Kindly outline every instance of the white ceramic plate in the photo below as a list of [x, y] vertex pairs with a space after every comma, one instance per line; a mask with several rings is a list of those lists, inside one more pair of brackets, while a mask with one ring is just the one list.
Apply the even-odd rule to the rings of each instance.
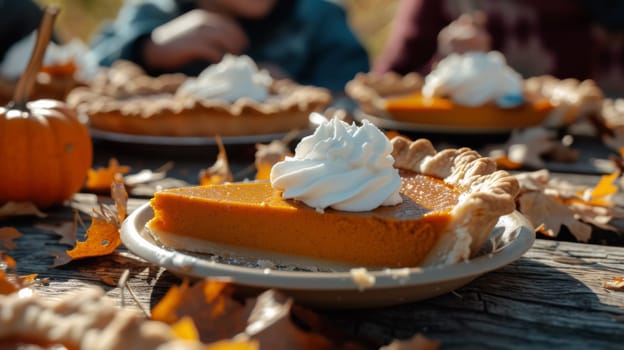
[[[119, 143], [134, 144], [153, 146], [159, 146], [163, 145], [174, 146], [211, 146], [217, 144], [215, 137], [187, 137], [165, 136], [158, 136], [127, 134], [107, 131], [91, 128], [90, 131], [91, 135], [94, 139]], [[269, 142], [276, 139], [280, 139], [285, 137], [288, 133], [278, 133], [274, 134], [268, 134], [220, 137], [224, 145], [243, 145]], [[299, 138], [311, 134], [313, 129], [312, 128], [301, 131], [294, 138]]]
[[345, 271], [343, 267], [337, 267], [336, 271], [314, 271], [294, 260], [291, 265], [287, 262], [267, 269], [266, 260], [249, 263], [253, 258], [240, 260], [187, 252], [173, 249], [162, 245], [144, 226], [154, 216], [148, 202], [133, 212], [124, 222], [121, 229], [121, 238], [127, 248], [138, 256], [163, 267], [178, 275], [202, 278], [211, 277], [224, 277], [244, 286], [263, 289], [274, 288], [282, 291], [300, 302], [314, 306], [347, 308], [352, 307], [370, 307], [390, 305], [420, 300], [447, 293], [464, 285], [481, 275], [510, 263], [521, 257], [532, 246], [535, 236], [527, 220], [518, 212], [502, 217], [493, 231], [485, 252], [467, 262], [437, 267], [375, 270], [368, 271], [369, 275], [375, 277], [375, 283], [369, 288], [360, 288], [349, 271]]
[[367, 120], [378, 127], [383, 129], [410, 132], [427, 132], [445, 134], [464, 134], [468, 135], [483, 134], [505, 134], [510, 132], [515, 128], [507, 127], [494, 127], [450, 125], [438, 125], [411, 123], [402, 121], [398, 121], [388, 117], [376, 116], [366, 113], [358, 109], [353, 112], [353, 118], [358, 121]]
[[[184, 136], [158, 136], [144, 135], [120, 133], [93, 128], [91, 126], [90, 132], [93, 139], [119, 143], [133, 144], [151, 146], [211, 146], [217, 144], [215, 137], [205, 136], [196, 137]], [[221, 138], [224, 145], [245, 145], [270, 142], [270, 141], [283, 138], [289, 133], [275, 133], [273, 134], [243, 135], [244, 136], [222, 136]], [[304, 137], [312, 133], [316, 127], [320, 124], [323, 119], [315, 115], [310, 115], [310, 128], [299, 131], [294, 137], [295, 139]]]

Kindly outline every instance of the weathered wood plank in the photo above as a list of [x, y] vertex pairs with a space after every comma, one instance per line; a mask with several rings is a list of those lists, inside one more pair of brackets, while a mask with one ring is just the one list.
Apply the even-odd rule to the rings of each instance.
[[[460, 348], [494, 348], [498, 349], [549, 348], [620, 348], [624, 338], [624, 293], [608, 291], [601, 287], [602, 281], [621, 274], [622, 261], [609, 256], [621, 256], [622, 248], [537, 240], [535, 246], [519, 261], [487, 274], [453, 293], [422, 302], [381, 309], [346, 311], [327, 311], [327, 315], [335, 319], [353, 333], [365, 335], [381, 341], [388, 341], [393, 337], [407, 338], [416, 332], [421, 332], [430, 337], [442, 341], [445, 349]], [[559, 256], [572, 256], [586, 263], [580, 264], [561, 263], [555, 260]]]

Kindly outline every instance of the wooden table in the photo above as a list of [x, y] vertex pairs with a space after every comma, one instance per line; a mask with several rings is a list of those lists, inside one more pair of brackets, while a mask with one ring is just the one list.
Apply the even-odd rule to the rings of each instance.
[[[354, 335], [362, 335], [384, 344], [396, 338], [408, 338], [418, 333], [440, 341], [443, 349], [522, 349], [526, 348], [545, 349], [561, 348], [576, 349], [620, 349], [624, 347], [624, 292], [610, 291], [602, 287], [603, 282], [624, 274], [624, 246], [620, 247], [537, 239], [534, 245], [521, 259], [479, 278], [454, 292], [425, 301], [383, 308], [348, 310], [316, 310], [336, 321], [341, 328]], [[16, 240], [17, 248], [10, 253], [16, 259], [18, 274], [38, 273], [40, 277], [50, 278], [48, 284], [37, 287], [38, 292], [49, 298], [57, 298], [67, 291], [88, 285], [99, 285], [120, 305], [123, 298], [126, 307], [140, 307], [149, 309], [156, 304], [173, 283], [179, 283], [179, 279], [164, 269], [141, 260], [121, 247], [115, 255], [78, 261], [56, 268], [49, 268], [53, 261], [50, 250], [68, 248], [57, 243], [58, 237], [36, 226], [41, 223], [55, 223], [71, 220], [72, 212], [69, 208], [59, 208], [49, 212], [46, 219], [22, 218], [0, 222], [0, 226], [14, 226], [24, 234]], [[112, 154], [126, 164], [134, 165], [137, 172], [141, 167], [155, 168], [169, 160], [166, 153], [134, 155], [106, 144], [96, 144], [96, 165], [104, 165]], [[196, 182], [197, 171], [210, 165], [214, 160], [214, 149], [180, 157], [170, 175], [191, 183]], [[130, 270], [129, 284], [137, 294], [139, 304], [126, 296], [122, 298], [119, 288], [102, 282], [108, 280], [116, 281], [125, 270]], [[236, 150], [240, 163], [232, 164], [235, 171], [243, 171], [253, 155], [253, 150]], [[599, 175], [578, 175], [560, 174], [570, 180], [586, 183], [596, 182]], [[136, 198], [131, 201], [132, 207], [143, 202], [148, 198]]]

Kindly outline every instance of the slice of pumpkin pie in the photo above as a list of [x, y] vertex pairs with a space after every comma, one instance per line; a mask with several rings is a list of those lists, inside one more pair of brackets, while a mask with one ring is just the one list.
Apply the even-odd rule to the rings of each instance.
[[413, 142], [400, 136], [390, 140], [377, 128], [365, 120], [361, 126], [346, 124], [336, 118], [318, 127], [314, 134], [301, 140], [292, 156], [274, 165], [271, 171], [271, 180], [173, 189], [157, 192], [151, 202], [155, 217], [146, 225], [164, 245], [192, 251], [205, 251], [203, 242], [337, 262], [353, 266], [380, 267], [406, 267], [454, 263], [474, 256], [486, 240], [500, 217], [515, 210], [514, 198], [518, 189], [517, 181], [504, 171], [497, 171], [494, 161], [468, 148], [450, 149], [437, 152], [429, 141], [424, 138]]

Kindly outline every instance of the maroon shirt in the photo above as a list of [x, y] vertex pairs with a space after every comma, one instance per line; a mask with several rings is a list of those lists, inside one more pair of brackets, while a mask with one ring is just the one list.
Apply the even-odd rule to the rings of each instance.
[[480, 10], [487, 15], [487, 29], [492, 38], [492, 48], [502, 52], [510, 65], [525, 77], [548, 74], [561, 78], [594, 79], [607, 95], [624, 98], [624, 32], [609, 31], [597, 23], [580, 1], [568, 0], [474, 0], [470, 1], [444, 0], [402, 0], [399, 5], [387, 46], [375, 62], [373, 70], [377, 72], [394, 71], [404, 74], [414, 70], [426, 75], [429, 71], [437, 50], [437, 36], [440, 30], [462, 14], [471, 10]]

